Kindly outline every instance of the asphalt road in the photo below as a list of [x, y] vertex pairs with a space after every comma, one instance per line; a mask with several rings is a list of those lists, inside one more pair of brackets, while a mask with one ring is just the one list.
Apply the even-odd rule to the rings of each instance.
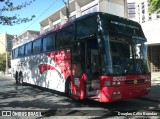
[[[90, 118], [92, 119], [97, 118], [101, 119], [102, 118], [118, 118], [116, 119], [123, 118], [153, 118], [157, 119], [160, 118], [160, 102], [156, 102], [138, 98], [139, 99], [132, 99], [111, 103], [101, 103], [90, 100], [81, 101], [73, 100], [69, 98], [62, 93], [59, 93], [54, 91], [46, 90], [28, 85], [21, 86], [21, 85], [17, 86], [15, 85], [15, 81], [12, 77], [0, 75], [0, 112], [2, 115], [2, 111], [11, 111], [12, 115], [12, 117], [5, 116], [1, 116], [0, 119], [13, 118], [13, 119], [36, 118], [68, 118], [66, 119], [72, 118], [83, 119]], [[28, 115], [28, 112], [32, 112], [32, 111], [37, 113], [38, 111], [40, 115]], [[18, 115], [17, 117], [18, 113], [13, 113], [13, 111], [15, 112], [19, 112], [19, 117]], [[152, 116], [155, 115], [157, 116]]]

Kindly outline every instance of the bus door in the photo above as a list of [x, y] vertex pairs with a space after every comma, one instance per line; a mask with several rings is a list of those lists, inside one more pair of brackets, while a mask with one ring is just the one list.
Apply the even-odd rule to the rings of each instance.
[[71, 95], [73, 98], [80, 99], [84, 99], [85, 97], [85, 83], [86, 77], [84, 72], [85, 60], [85, 43], [83, 42], [77, 42], [72, 45], [71, 56], [71, 66], [72, 70], [71, 68], [72, 72], [71, 85]]
[[100, 87], [99, 76], [99, 68], [100, 70], [98, 46], [97, 39], [95, 38], [89, 38], [87, 39], [81, 41], [83, 42], [78, 42], [73, 45], [72, 48], [72, 56], [71, 54], [72, 60], [72, 79], [71, 83], [72, 83], [71, 89], [72, 89], [71, 93], [74, 98], [83, 99], [86, 97], [94, 98], [98, 98], [99, 94]]
[[94, 99], [98, 99], [99, 98], [100, 88], [100, 83], [99, 79], [100, 67], [99, 56], [98, 43], [96, 38], [92, 38], [88, 40], [87, 40], [85, 44], [85, 63], [86, 79], [86, 97]]

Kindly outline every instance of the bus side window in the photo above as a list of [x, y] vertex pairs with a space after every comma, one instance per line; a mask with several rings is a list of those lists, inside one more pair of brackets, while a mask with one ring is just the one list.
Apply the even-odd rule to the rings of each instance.
[[64, 29], [57, 32], [56, 39], [56, 44], [55, 42], [56, 46], [56, 49], [63, 48], [61, 47], [66, 47], [70, 46], [73, 40], [74, 33], [73, 29], [74, 31], [73, 26], [72, 24], [71, 26], [69, 26], [65, 28]]
[[24, 56], [24, 45], [23, 45], [19, 47], [18, 50], [18, 56], [20, 57]]
[[25, 55], [30, 55], [32, 52], [32, 42], [31, 42], [27, 44], [26, 43], [25, 50]]
[[15, 57], [15, 49], [13, 49], [12, 52], [12, 59], [16, 58]]
[[43, 44], [42, 49], [43, 51], [47, 51], [54, 50], [55, 44], [55, 34], [51, 33], [53, 34], [49, 34], [47, 37], [43, 38]]
[[15, 53], [14, 57], [17, 58], [18, 56], [18, 47], [17, 49], [16, 47], [15, 51], [14, 55]]
[[77, 21], [77, 23], [76, 27], [77, 25], [76, 30], [76, 38], [77, 40], [81, 38], [87, 37], [96, 33], [97, 33], [97, 29], [98, 27], [97, 22], [97, 18], [95, 17], [90, 17], [79, 21]]
[[33, 54], [40, 53], [42, 48], [41, 47], [41, 39], [36, 39], [33, 43]]

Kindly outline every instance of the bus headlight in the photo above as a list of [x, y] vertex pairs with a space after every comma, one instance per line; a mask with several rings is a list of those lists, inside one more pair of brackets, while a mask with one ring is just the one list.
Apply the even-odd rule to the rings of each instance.
[[117, 94], [120, 95], [121, 94], [118, 90]]
[[117, 85], [120, 85], [122, 83], [119, 81], [118, 80]]
[[115, 85], [116, 85], [116, 82], [114, 80], [112, 84]]
[[119, 81], [113, 81], [112, 85], [120, 85], [122, 83]]
[[116, 95], [117, 93], [118, 92], [113, 92], [113, 95]]

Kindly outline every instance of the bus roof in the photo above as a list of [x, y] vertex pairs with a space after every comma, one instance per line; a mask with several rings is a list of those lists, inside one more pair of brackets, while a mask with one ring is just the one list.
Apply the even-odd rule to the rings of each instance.
[[80, 21], [89, 17], [95, 16], [99, 15], [101, 18], [105, 20], [105, 25], [102, 27], [106, 27], [107, 30], [112, 32], [116, 32], [121, 34], [131, 36], [133, 38], [134, 38], [146, 41], [146, 39], [144, 35], [143, 31], [140, 24], [137, 22], [130, 20], [126, 18], [114, 15], [108, 13], [98, 12], [93, 12], [95, 13], [91, 13], [80, 17], [75, 20], [75, 22], [80, 22]]
[[[81, 22], [80, 21], [93, 16], [97, 16], [98, 15], [106, 18], [107, 26], [111, 27], [109, 28], [113, 27], [113, 25], [117, 27], [116, 28], [118, 27], [120, 30], [118, 31], [122, 31], [121, 28], [125, 26], [128, 27], [130, 27], [132, 29], [138, 30], [139, 33], [140, 31], [142, 36], [146, 41], [146, 39], [141, 28], [140, 24], [137, 22], [130, 20], [129, 19], [114, 15], [107, 13], [99, 12], [95, 12], [93, 13], [87, 14], [77, 18], [75, 20], [71, 21], [68, 22], [60, 26], [55, 28], [56, 29], [49, 30], [49, 31], [44, 33], [33, 39], [28, 40], [23, 43], [19, 44], [16, 46], [11, 49], [13, 49], [27, 43], [36, 39], [41, 38], [53, 32], [55, 32], [73, 24], [77, 22]], [[123, 31], [126, 35], [127, 31], [128, 30], [124, 30], [126, 31]], [[130, 32], [127, 33], [131, 35], [133, 34], [130, 34]], [[109, 25], [110, 23], [111, 25]]]

